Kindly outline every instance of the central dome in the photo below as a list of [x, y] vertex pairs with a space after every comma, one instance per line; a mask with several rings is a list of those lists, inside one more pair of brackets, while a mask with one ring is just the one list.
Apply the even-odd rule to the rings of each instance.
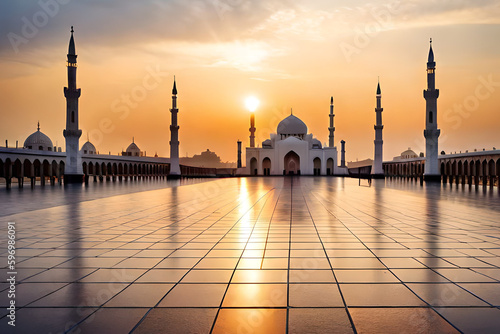
[[289, 115], [289, 116], [282, 120], [278, 125], [277, 129], [277, 133], [281, 135], [306, 135], [307, 133], [307, 127], [305, 123], [297, 117], [293, 115]]

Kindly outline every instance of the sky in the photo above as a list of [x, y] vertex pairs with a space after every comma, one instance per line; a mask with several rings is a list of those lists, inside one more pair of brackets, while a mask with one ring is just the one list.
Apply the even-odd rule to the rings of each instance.
[[134, 141], [148, 155], [169, 156], [171, 91], [175, 74], [178, 92], [180, 154], [192, 156], [208, 149], [216, 152], [225, 161], [236, 161], [238, 140], [242, 140], [244, 148], [249, 145], [249, 112], [243, 103], [248, 96], [256, 96], [261, 102], [255, 113], [256, 143], [261, 144], [291, 110], [308, 125], [308, 131], [323, 143], [328, 142], [330, 96], [335, 97], [335, 145], [340, 149], [340, 140], [346, 140], [346, 160], [351, 161], [373, 158], [376, 89], [378, 77], [382, 89], [384, 160], [390, 160], [410, 147], [417, 153], [424, 152], [425, 101], [422, 92], [426, 87], [426, 63], [431, 37], [437, 66], [436, 86], [440, 91], [437, 114], [438, 126], [441, 130], [439, 149], [448, 152], [500, 148], [500, 2], [496, 0], [333, 1], [321, 0], [294, 1], [288, 0], [105, 0], [5, 0], [0, 3], [0, 139], [3, 147], [6, 139], [12, 147], [18, 139], [21, 146], [26, 137], [36, 130], [38, 120], [43, 132], [64, 149], [63, 130], [67, 111], [62, 88], [67, 85], [66, 60], [70, 31], [73, 25], [78, 61], [77, 86], [81, 88], [79, 122], [83, 133], [80, 146], [89, 138], [101, 154], [118, 154]]

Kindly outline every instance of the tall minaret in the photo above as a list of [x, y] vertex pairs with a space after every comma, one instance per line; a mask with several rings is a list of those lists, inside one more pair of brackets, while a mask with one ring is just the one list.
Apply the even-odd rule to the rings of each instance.
[[250, 129], [249, 127], [250, 135], [250, 146], [251, 148], [255, 147], [255, 130], [256, 132], [255, 123], [255, 116], [254, 112], [251, 112], [250, 119]]
[[172, 108], [170, 109], [171, 115], [171, 122], [170, 129], [171, 133], [170, 148], [170, 167], [169, 178], [180, 178], [181, 175], [179, 161], [179, 147], [178, 132], [179, 128], [177, 120], [178, 109], [177, 108], [177, 93], [175, 77], [172, 91]]
[[334, 111], [333, 96], [331, 97], [330, 112], [329, 117], [330, 121], [329, 132], [329, 147], [332, 148], [334, 147], [334, 133], [335, 129], [334, 124]]
[[345, 152], [346, 154], [345, 147], [345, 141], [343, 140], [341, 140], [341, 163], [340, 167], [346, 167], [345, 158]]
[[440, 134], [440, 130], [437, 127], [437, 99], [439, 96], [439, 90], [435, 88], [435, 72], [436, 64], [434, 60], [434, 56], [432, 46], [432, 40], [431, 38], [427, 66], [427, 78], [428, 88], [423, 92], [426, 103], [426, 127], [424, 131], [424, 136], [426, 140], [426, 157], [424, 177], [425, 181], [440, 181], [441, 177], [438, 165], [438, 138]]
[[376, 106], [375, 110], [376, 114], [376, 124], [374, 127], [375, 131], [374, 150], [374, 159], [372, 173], [373, 177], [378, 178], [384, 178], [383, 165], [382, 167], [383, 159], [383, 139], [382, 132], [383, 128], [382, 121], [382, 113], [383, 109], [381, 106], [381, 94], [380, 83], [378, 82], [376, 94]]
[[237, 168], [242, 168], [242, 159], [241, 161], [242, 153], [242, 143], [239, 139], [237, 142]]
[[78, 100], [81, 94], [81, 89], [76, 88], [77, 54], [76, 56], [74, 39], [73, 35], [74, 31], [72, 25], [67, 60], [68, 87], [64, 87], [64, 93], [67, 103], [66, 128], [63, 132], [66, 144], [66, 161], [64, 175], [64, 183], [83, 183], [83, 173], [81, 157], [79, 149], [79, 139], [82, 133], [82, 132], [79, 128], [79, 121]]

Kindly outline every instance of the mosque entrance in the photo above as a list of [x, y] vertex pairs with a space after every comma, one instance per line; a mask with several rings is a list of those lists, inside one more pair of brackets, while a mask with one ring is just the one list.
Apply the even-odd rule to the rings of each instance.
[[290, 151], [285, 155], [284, 160], [284, 168], [285, 168], [283, 172], [284, 175], [300, 175], [300, 158], [294, 151]]

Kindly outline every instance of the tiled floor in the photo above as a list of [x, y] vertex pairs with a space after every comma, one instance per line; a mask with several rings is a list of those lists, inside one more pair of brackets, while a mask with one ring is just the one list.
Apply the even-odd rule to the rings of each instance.
[[[59, 198], [54, 206], [45, 198], [41, 208], [32, 203], [27, 211], [12, 208], [1, 220], [3, 227], [9, 220], [17, 223], [17, 314], [15, 330], [6, 324], [7, 284], [0, 283], [0, 333], [354, 333], [498, 333], [500, 329], [500, 197], [498, 191], [445, 186], [425, 186], [399, 181], [374, 181], [371, 187], [351, 179], [302, 177], [298, 178], [259, 178], [223, 179], [146, 191], [91, 197], [73, 191], [66, 202]], [[0, 254], [1, 263], [6, 264], [6, 233], [2, 233]], [[16, 198], [29, 200], [28, 194]]]

